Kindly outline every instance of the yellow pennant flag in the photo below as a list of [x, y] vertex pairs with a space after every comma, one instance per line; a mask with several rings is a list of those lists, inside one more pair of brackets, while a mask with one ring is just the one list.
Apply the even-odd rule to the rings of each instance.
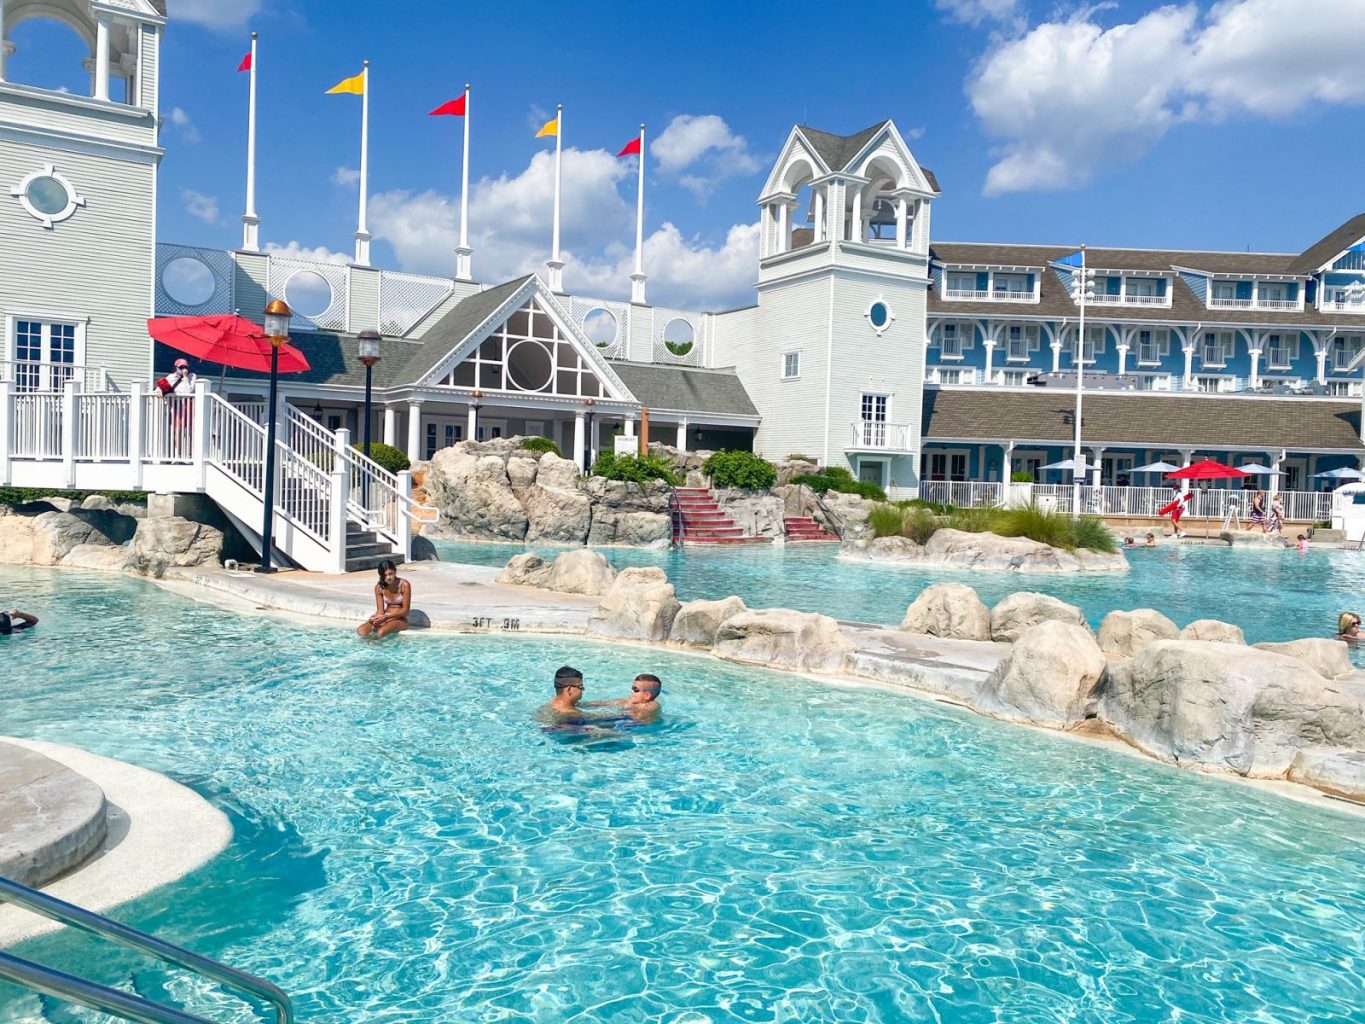
[[347, 78], [328, 90], [326, 94], [347, 94], [364, 95], [364, 90], [366, 73], [364, 71], [353, 77]]
[[556, 117], [547, 122], [536, 134], [534, 138], [550, 137], [554, 137], [558, 135], [559, 127], [559, 119]]

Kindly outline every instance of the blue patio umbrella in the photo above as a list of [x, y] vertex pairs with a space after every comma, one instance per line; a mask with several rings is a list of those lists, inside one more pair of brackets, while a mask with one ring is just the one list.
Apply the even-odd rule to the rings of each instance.
[[1321, 472], [1314, 474], [1315, 478], [1320, 478], [1344, 480], [1365, 480], [1365, 471], [1356, 468], [1348, 467], [1342, 467]]
[[1181, 467], [1163, 461], [1160, 461], [1139, 467], [1129, 471], [1133, 473], [1161, 473], [1163, 474], [1176, 471]]

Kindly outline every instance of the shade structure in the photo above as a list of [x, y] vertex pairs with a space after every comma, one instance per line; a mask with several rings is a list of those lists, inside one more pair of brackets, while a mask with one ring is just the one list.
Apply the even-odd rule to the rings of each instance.
[[1075, 459], [1069, 459], [1046, 465], [1040, 468], [1046, 470], [1079, 471], [1089, 471], [1099, 467], [1092, 464], [1086, 463], [1083, 459], [1078, 465]]
[[1243, 472], [1250, 475], [1267, 476], [1283, 475], [1282, 471], [1256, 463], [1243, 464], [1239, 467]]
[[[152, 338], [196, 358], [228, 367], [265, 373], [270, 372], [272, 347], [261, 326], [238, 315], [215, 315], [148, 319], [148, 331]], [[312, 368], [304, 354], [292, 345], [286, 344], [279, 347], [279, 373], [302, 373]]]
[[1178, 470], [1180, 467], [1163, 461], [1159, 461], [1150, 464], [1138, 467], [1130, 471], [1133, 473], [1167, 473]]
[[1212, 479], [1243, 478], [1250, 475], [1242, 470], [1211, 460], [1204, 460], [1166, 474], [1166, 479], [1189, 479], [1193, 480]]
[[1313, 474], [1315, 478], [1365, 480], [1365, 472], [1359, 469], [1348, 467], [1342, 467]]

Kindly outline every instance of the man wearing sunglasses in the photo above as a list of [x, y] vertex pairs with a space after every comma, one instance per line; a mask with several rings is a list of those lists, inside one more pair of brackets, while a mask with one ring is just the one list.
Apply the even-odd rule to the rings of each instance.
[[580, 706], [584, 691], [582, 672], [566, 664], [556, 671], [554, 679], [555, 697], [541, 709], [541, 718], [552, 723], [582, 722], [586, 716]]
[[659, 700], [662, 685], [660, 680], [655, 674], [643, 673], [636, 677], [631, 686], [631, 693], [629, 697], [616, 700], [590, 703], [584, 707], [602, 707], [609, 706], [621, 708], [626, 716], [638, 723], [646, 723], [656, 721], [661, 711]]

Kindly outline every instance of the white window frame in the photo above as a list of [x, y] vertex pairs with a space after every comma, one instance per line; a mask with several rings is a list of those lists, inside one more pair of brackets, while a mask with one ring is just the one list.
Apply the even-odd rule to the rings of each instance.
[[[781, 380], [795, 380], [800, 379], [801, 373], [801, 353], [798, 349], [794, 351], [787, 351], [782, 354]], [[788, 360], [795, 359], [795, 367], [794, 372], [789, 372]]]
[[1000, 382], [1002, 386], [1013, 387], [1021, 387], [1028, 386], [1028, 378], [1038, 371], [1023, 369], [1011, 368], [1000, 370]]
[[[1267, 335], [1265, 356], [1267, 369], [1286, 370], [1290, 369], [1299, 356], [1300, 339], [1297, 332], [1276, 332], [1275, 335]], [[1271, 337], [1279, 337], [1278, 347], [1285, 353], [1278, 361], [1275, 357], [1276, 346], [1271, 343]]]
[[[53, 164], [49, 163], [25, 176], [19, 183], [11, 188], [10, 195], [19, 200], [20, 204], [28, 215], [42, 223], [45, 229], [52, 230], [55, 224], [70, 218], [78, 208], [86, 206], [86, 199], [78, 193], [72, 182], [63, 175], [56, 171]], [[27, 191], [34, 181], [46, 177], [57, 181], [66, 191], [66, 204], [63, 209], [52, 214], [45, 213], [33, 206], [27, 195]]]
[[[956, 361], [965, 359], [965, 350], [970, 347], [969, 341], [974, 337], [974, 328], [972, 328], [964, 340], [963, 324], [956, 322], [947, 322], [939, 325], [939, 337], [938, 346], [941, 360], [951, 360]], [[952, 329], [955, 340], [955, 349], [950, 352], [944, 345], [944, 332], [948, 328]]]
[[991, 294], [1009, 294], [1014, 295], [1031, 294], [1028, 284], [1028, 274], [1015, 272], [995, 272], [991, 277]]
[[[51, 361], [51, 328], [55, 326], [74, 327], [73, 362], [59, 364], [72, 367], [72, 373], [66, 376], [83, 382], [83, 377], [73, 377], [83, 372], [86, 364], [86, 336], [89, 317], [67, 317], [44, 313], [29, 313], [21, 311], [12, 311], [5, 314], [5, 347], [6, 357], [11, 364], [17, 364], [18, 326], [19, 322], [36, 323], [41, 325], [40, 358], [36, 363], [39, 368], [39, 383], [37, 388], [28, 390], [50, 391], [56, 389], [52, 369], [55, 364]], [[16, 378], [12, 368], [9, 374], [12, 380]]]
[[[1040, 346], [1041, 330], [1037, 324], [1015, 324], [1007, 326], [1004, 333], [1006, 362], [1029, 362], [1032, 353], [1037, 352]], [[1016, 340], [1023, 344], [1016, 354], [1015, 344]], [[1019, 332], [1018, 340], [1012, 336], [1015, 331]]]
[[[1145, 328], [1137, 331], [1135, 335], [1136, 345], [1136, 362], [1138, 366], [1159, 366], [1170, 351], [1170, 329], [1158, 328]], [[1150, 337], [1145, 343], [1142, 339], [1142, 334], [1146, 334]], [[1150, 346], [1150, 352], [1144, 352], [1144, 345]]]
[[[895, 314], [890, 304], [884, 297], [878, 296], [869, 303], [864, 313], [864, 317], [873, 331], [879, 335], [889, 329], [896, 320]], [[879, 327], [872, 320], [872, 309], [879, 304], [886, 309], [886, 322]]]
[[[1258, 301], [1275, 301], [1280, 302], [1289, 301], [1288, 284], [1281, 282], [1257, 282], [1257, 295]], [[1267, 294], [1269, 292], [1275, 294]]]
[[[941, 448], [923, 451], [922, 456], [924, 468], [924, 479], [929, 480], [933, 479], [929, 469], [935, 456], [940, 456], [944, 458], [945, 471], [944, 477], [947, 482], [965, 482], [970, 479], [971, 465], [971, 450], [967, 448]], [[952, 460], [956, 456], [961, 456], [966, 461], [961, 481], [953, 481], [951, 472]]]
[[[1332, 339], [1329, 351], [1328, 368], [1329, 372], [1346, 372], [1346, 368], [1365, 345], [1365, 336], [1359, 335], [1339, 335]], [[1338, 359], [1338, 353], [1342, 353], [1342, 358]]]
[[1140, 277], [1127, 277], [1125, 284], [1125, 294], [1154, 298], [1158, 296], [1156, 278]]
[[[1210, 286], [1209, 297], [1212, 299], [1226, 301], [1236, 299], [1237, 281], [1233, 280], [1214, 280]], [[1220, 290], [1225, 290], [1228, 294], [1219, 294]]]
[[1089, 326], [1086, 332], [1088, 336], [1082, 346], [1082, 356], [1081, 361], [1083, 366], [1091, 366], [1096, 364], [1098, 356], [1105, 353], [1109, 331], [1107, 327], [1099, 326]]
[[945, 292], [977, 292], [977, 272], [955, 271], [945, 271]]
[[[942, 366], [934, 367], [934, 372], [935, 382], [941, 385], [948, 385], [952, 386], [961, 384], [961, 375], [964, 371], [962, 367], [956, 366], [946, 367]], [[951, 374], [956, 378], [951, 380], [946, 380], [944, 374]]]
[[[1219, 394], [1232, 392], [1235, 388], [1236, 378], [1230, 375], [1212, 374], [1205, 374], [1201, 373], [1194, 376], [1195, 391], [1201, 393], [1215, 393]], [[1200, 386], [1203, 381], [1214, 381], [1214, 388], [1210, 390]]]
[[1139, 390], [1156, 391], [1171, 391], [1172, 373], [1141, 373], [1137, 375], [1139, 382]]
[[[1221, 369], [1227, 366], [1229, 361], [1235, 356], [1236, 340], [1236, 334], [1232, 331], [1206, 331], [1201, 335], [1199, 354], [1201, 368]], [[1213, 349], [1217, 350], [1217, 354], [1213, 360], [1209, 359], [1210, 347], [1210, 338], [1213, 338]]]

